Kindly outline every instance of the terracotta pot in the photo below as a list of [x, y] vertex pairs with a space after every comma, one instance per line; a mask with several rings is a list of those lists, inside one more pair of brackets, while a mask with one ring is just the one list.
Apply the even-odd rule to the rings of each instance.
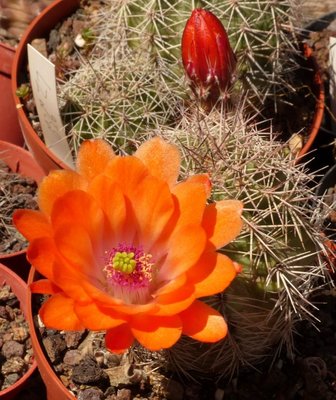
[[[11, 170], [19, 173], [24, 176], [34, 179], [38, 184], [45, 175], [44, 172], [34, 159], [32, 155], [26, 150], [9, 142], [0, 141], [0, 159], [4, 161], [9, 166]], [[0, 263], [4, 264], [26, 280], [30, 266], [26, 260], [26, 250], [20, 250], [22, 251], [5, 254], [0, 253]]]
[[0, 116], [0, 140], [8, 141], [18, 145], [23, 145], [24, 140], [19, 123], [16, 108], [11, 89], [11, 71], [15, 53], [15, 49], [12, 47], [3, 43], [0, 43], [0, 107], [1, 111]]
[[[326, 193], [329, 188], [336, 186], [336, 164], [334, 164], [325, 174], [321, 180], [317, 188], [317, 195], [322, 196]], [[327, 233], [330, 240], [327, 240], [326, 244], [330, 251], [330, 259], [326, 261], [330, 267], [330, 270], [333, 276], [334, 280], [336, 280], [336, 234], [333, 228], [330, 232], [330, 227], [328, 232], [324, 232]], [[328, 230], [328, 226], [326, 229]], [[335, 221], [334, 224], [335, 227]]]
[[[335, 156], [332, 150], [334, 141], [336, 136], [335, 123], [333, 116], [333, 95], [331, 92], [330, 72], [323, 70], [328, 67], [324, 61], [326, 53], [325, 45], [327, 36], [323, 36], [323, 31], [329, 31], [329, 35], [333, 30], [329, 25], [336, 22], [336, 11], [327, 14], [320, 16], [317, 20], [312, 20], [309, 24], [305, 26], [301, 34], [304, 41], [311, 47], [308, 52], [311, 57], [313, 68], [319, 68], [315, 60], [322, 59], [322, 69], [321, 73], [324, 81], [324, 96], [325, 110], [323, 120], [319, 132], [314, 141], [312, 149], [319, 151], [312, 154], [314, 158], [310, 160], [309, 165], [310, 169], [314, 171], [325, 168], [329, 168], [335, 162]], [[316, 86], [323, 84], [318, 76]], [[314, 32], [319, 32], [319, 35], [314, 35]], [[313, 92], [317, 97], [317, 91]]]
[[308, 135], [308, 139], [300, 151], [297, 156], [298, 161], [302, 159], [302, 157], [308, 153], [312, 147], [323, 121], [325, 105], [325, 95], [324, 84], [321, 75], [319, 67], [314, 56], [311, 48], [304, 43], [303, 49], [303, 53], [307, 60], [307, 66], [311, 71], [311, 80], [312, 84], [311, 88], [316, 100], [315, 109], [313, 118]]
[[80, 0], [56, 0], [39, 14], [32, 22], [27, 29], [20, 42], [13, 62], [12, 77], [12, 90], [17, 108], [18, 116], [24, 137], [27, 144], [34, 156], [46, 173], [54, 169], [67, 168], [66, 164], [59, 160], [47, 147], [34, 130], [22, 107], [20, 99], [15, 94], [17, 88], [23, 80], [23, 77], [27, 68], [27, 44], [36, 38], [46, 37], [54, 26], [61, 20], [68, 16], [76, 10], [80, 4]]
[[[26, 70], [27, 60], [27, 44], [33, 39], [39, 37], [46, 36], [49, 32], [59, 21], [72, 13], [79, 5], [79, 0], [57, 0], [37, 17], [28, 28], [19, 45], [13, 66], [13, 84], [12, 89], [14, 93], [22, 80], [21, 72]], [[32, 127], [24, 111], [20, 106], [20, 99], [16, 97], [15, 100], [18, 107], [18, 113], [24, 136], [28, 145], [40, 164], [46, 172], [56, 168], [69, 168], [54, 153], [50, 151], [44, 143], [38, 136]], [[322, 82], [314, 60], [310, 53], [307, 54], [308, 62], [314, 69], [314, 76], [313, 91], [316, 97], [316, 103], [314, 119], [312, 123], [309, 139], [298, 155], [298, 159], [308, 152], [318, 132], [323, 118], [324, 102], [324, 90]]]
[[[5, 283], [11, 286], [13, 292], [14, 292], [20, 303], [20, 307], [25, 317], [27, 318], [28, 312], [28, 305], [27, 300], [28, 288], [26, 283], [12, 271], [2, 264], [0, 264], [0, 283], [1, 285]], [[10, 387], [4, 390], [0, 391], [0, 398], [3, 400], [15, 399], [19, 399], [18, 394], [22, 389], [36, 369], [37, 365], [35, 358], [33, 363], [27, 372], [14, 384]]]
[[[40, 373], [47, 390], [47, 400], [75, 400], [76, 398], [69, 392], [55, 373], [45, 355], [45, 352], [41, 346], [41, 343], [36, 331], [34, 322], [32, 304], [32, 293], [28, 290], [27, 292], [28, 296], [28, 300], [27, 302], [29, 306], [28, 308], [27, 319], [29, 326], [31, 338], [32, 345], [34, 352], [34, 354], [38, 367]], [[33, 267], [32, 267], [29, 274], [28, 280], [28, 284], [34, 281], [37, 273]]]

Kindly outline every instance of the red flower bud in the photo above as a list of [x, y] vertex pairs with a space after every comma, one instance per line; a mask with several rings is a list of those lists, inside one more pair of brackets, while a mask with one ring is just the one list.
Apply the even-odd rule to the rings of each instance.
[[191, 16], [187, 22], [182, 37], [182, 58], [184, 67], [194, 93], [199, 97], [203, 98], [209, 98], [213, 100], [217, 100], [218, 96], [226, 90], [231, 82], [236, 63], [236, 58], [231, 48], [227, 34], [220, 20], [212, 13], [203, 9], [194, 9]]

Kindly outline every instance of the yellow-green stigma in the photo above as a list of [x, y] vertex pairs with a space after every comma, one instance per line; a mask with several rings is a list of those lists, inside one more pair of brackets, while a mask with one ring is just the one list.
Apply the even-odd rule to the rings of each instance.
[[135, 259], [135, 253], [133, 252], [128, 252], [125, 251], [121, 252], [116, 252], [112, 260], [112, 265], [114, 269], [126, 274], [131, 274], [134, 270], [136, 266], [137, 263]]

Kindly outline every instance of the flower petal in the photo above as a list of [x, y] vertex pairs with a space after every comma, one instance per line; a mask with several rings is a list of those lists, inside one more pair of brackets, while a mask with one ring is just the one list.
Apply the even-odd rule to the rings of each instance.
[[203, 185], [206, 193], [207, 198], [209, 198], [211, 194], [211, 191], [212, 185], [208, 174], [196, 174], [198, 175], [193, 175], [188, 177], [186, 181], [186, 182], [193, 183], [198, 183]]
[[181, 274], [175, 279], [166, 281], [160, 284], [158, 284], [158, 288], [154, 293], [153, 295], [154, 297], [165, 294], [170, 293], [182, 287], [186, 284], [187, 280], [187, 275], [185, 274]]
[[207, 195], [205, 186], [201, 183], [186, 181], [181, 183], [180, 183], [173, 187], [172, 192], [176, 197], [178, 201], [179, 214], [178, 225], [201, 224], [206, 204]]
[[111, 146], [104, 140], [97, 139], [95, 140], [88, 140], [83, 142], [80, 147], [78, 152], [77, 161], [77, 170], [79, 174], [89, 181], [92, 180], [96, 176], [102, 173], [110, 160], [116, 156]]
[[119, 314], [112, 309], [104, 309], [98, 306], [96, 303], [92, 302], [92, 303], [85, 304], [75, 303], [74, 308], [76, 314], [82, 323], [87, 329], [94, 330], [105, 330], [110, 329], [123, 324], [127, 323], [127, 318], [121, 314]]
[[79, 320], [74, 311], [74, 300], [60, 293], [54, 295], [46, 301], [43, 304], [39, 311], [39, 314], [42, 320], [46, 327], [53, 329], [62, 330], [80, 330], [84, 329], [84, 327]]
[[108, 226], [109, 230], [108, 235], [110, 237], [110, 241], [115, 243], [131, 241], [134, 237], [136, 227], [127, 220], [128, 215], [127, 214], [128, 209], [126, 203], [125, 198], [121, 190], [119, 185], [112, 181], [108, 176], [101, 175], [93, 180], [88, 190], [97, 202], [106, 216], [108, 221]]
[[179, 314], [182, 320], [183, 326], [183, 333], [199, 341], [212, 343], [218, 341], [226, 336], [227, 332], [227, 325], [223, 318], [223, 316], [212, 308], [201, 301], [196, 300], [188, 309]]
[[52, 282], [50, 280], [44, 279], [40, 279], [42, 280], [35, 281], [30, 284], [29, 287], [32, 293], [49, 294], [54, 294], [58, 293], [62, 290]]
[[141, 313], [145, 313], [154, 314], [160, 308], [153, 301], [143, 304], [126, 304], [121, 300], [112, 296], [104, 291], [104, 288], [100, 288], [98, 284], [94, 285], [87, 280], [82, 280], [81, 285], [90, 298], [100, 307], [104, 309], [113, 308], [117, 313], [129, 315], [133, 315]]
[[119, 354], [125, 352], [132, 344], [134, 340], [134, 337], [128, 325], [127, 324], [123, 324], [107, 331], [105, 337], [105, 342], [106, 346], [111, 352]]
[[48, 215], [50, 214], [53, 207], [55, 201], [66, 193], [71, 190], [81, 189], [85, 189], [87, 185], [86, 180], [74, 171], [68, 170], [55, 170], [50, 172], [48, 176], [43, 179], [39, 186], [38, 195], [38, 200], [39, 206], [41, 211]]
[[48, 237], [38, 238], [31, 242], [27, 250], [27, 257], [28, 261], [32, 264], [37, 271], [45, 277], [53, 281], [53, 266], [55, 261], [55, 257], [56, 249], [54, 243], [52, 239]]
[[241, 216], [243, 205], [239, 200], [223, 200], [206, 206], [203, 218], [203, 226], [211, 243], [218, 249], [224, 246], [234, 240], [240, 232], [242, 228], [242, 221]]
[[131, 330], [134, 336], [139, 342], [141, 344], [148, 349], [154, 351], [170, 347], [175, 344], [180, 337], [182, 332], [182, 327], [180, 318], [177, 316], [164, 317], [150, 316], [142, 314], [138, 314], [132, 318], [131, 325]]
[[161, 308], [154, 314], [157, 316], [167, 316], [177, 314], [186, 309], [192, 304], [195, 299], [195, 295], [194, 294], [195, 290], [193, 285], [185, 285], [172, 292], [161, 295], [156, 298], [156, 304]]
[[123, 192], [130, 197], [137, 186], [142, 184], [143, 179], [145, 179], [150, 173], [144, 164], [137, 158], [133, 156], [124, 157], [116, 156], [110, 161], [104, 171], [104, 175], [110, 178], [114, 182], [118, 184], [122, 189]]
[[168, 187], [166, 183], [153, 177], [148, 177], [142, 181], [142, 185], [137, 185], [134, 189], [132, 195], [129, 199], [132, 206], [132, 210], [138, 226], [137, 229], [137, 236], [140, 243], [144, 246], [145, 250], [149, 250], [153, 244], [161, 235], [173, 214], [174, 212], [174, 203]]
[[[96, 251], [102, 251], [102, 245], [104, 237], [104, 231], [106, 227], [106, 220], [103, 212], [92, 196], [81, 190], [74, 190], [65, 194], [55, 202], [51, 215], [51, 220], [54, 230], [57, 231], [60, 227], [65, 226], [75, 225], [84, 229], [91, 238], [92, 244]], [[76, 241], [74, 241], [74, 246], [76, 246]]]
[[60, 261], [58, 258], [58, 252], [53, 240], [50, 238], [40, 238], [33, 241], [29, 246], [27, 252], [27, 259], [34, 267], [38, 272], [47, 278], [69, 295], [78, 300], [84, 301], [88, 299], [88, 296], [79, 282], [85, 278], [81, 274], [72, 267], [67, 264], [65, 260]]
[[20, 209], [15, 211], [13, 215], [13, 222], [21, 234], [29, 241], [33, 240], [40, 237], [51, 236], [52, 230], [49, 222], [46, 216], [42, 213], [38, 211], [34, 210], [24, 210]]
[[67, 261], [72, 267], [72, 268], [78, 272], [78, 278], [80, 273], [81, 274], [85, 275], [88, 279], [94, 276], [99, 280], [101, 277], [101, 266], [97, 264], [97, 260], [95, 258], [90, 236], [85, 229], [77, 225], [64, 224], [57, 229], [54, 235], [55, 244], [58, 251]]
[[190, 225], [186, 226], [178, 227], [176, 231], [171, 235], [167, 241], [167, 247], [168, 253], [159, 271], [158, 276], [160, 280], [172, 280], [189, 270], [199, 259], [204, 250], [206, 243], [206, 237], [202, 227], [195, 225]]
[[222, 292], [226, 288], [227, 288], [236, 275], [237, 271], [234, 263], [228, 256], [214, 252], [205, 252], [202, 256], [197, 264], [187, 272], [189, 281], [194, 283], [195, 287], [195, 297], [202, 297]]
[[170, 187], [175, 184], [179, 174], [181, 158], [179, 149], [174, 145], [167, 143], [161, 137], [156, 137], [142, 144], [134, 154], [137, 157], [144, 163], [152, 175], [167, 182]]

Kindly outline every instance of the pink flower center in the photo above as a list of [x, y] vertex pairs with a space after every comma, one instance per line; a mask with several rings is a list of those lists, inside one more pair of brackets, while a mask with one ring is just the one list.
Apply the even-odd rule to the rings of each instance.
[[142, 250], [132, 245], [121, 244], [106, 253], [104, 271], [106, 274], [109, 292], [114, 296], [125, 301], [126, 303], [135, 304], [142, 304], [148, 302], [150, 295], [150, 289], [156, 270], [155, 264], [152, 261], [152, 255], [146, 253]]

